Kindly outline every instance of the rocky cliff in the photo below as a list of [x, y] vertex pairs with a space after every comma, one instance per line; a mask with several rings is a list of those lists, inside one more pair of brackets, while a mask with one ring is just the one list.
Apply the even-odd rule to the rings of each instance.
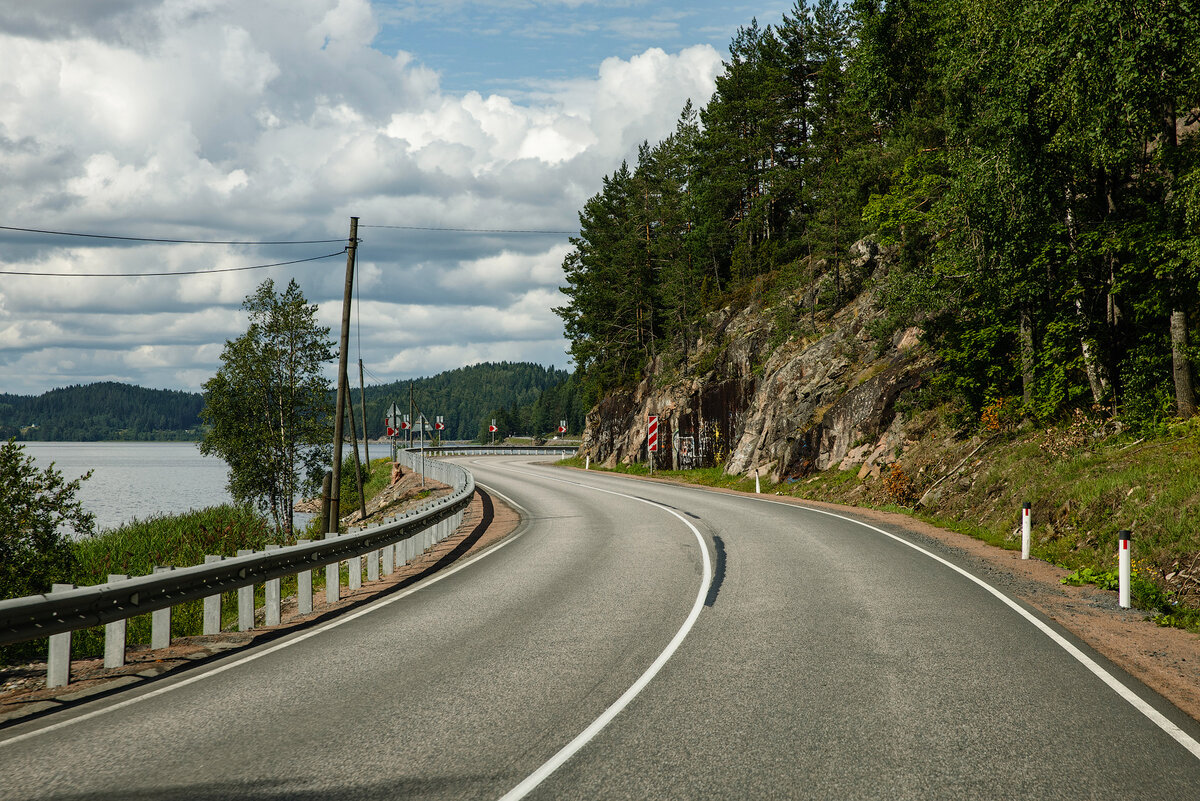
[[901, 394], [917, 387], [932, 363], [919, 344], [919, 329], [910, 326], [879, 342], [872, 333], [872, 323], [880, 318], [876, 286], [886, 273], [891, 254], [865, 239], [850, 247], [848, 262], [837, 271], [837, 295], [853, 299], [820, 312], [819, 302], [832, 294], [833, 271], [823, 271], [823, 280], [783, 293], [773, 303], [751, 302], [744, 309], [725, 308], [707, 316], [701, 335], [686, 348], [687, 358], [656, 358], [635, 390], [609, 394], [588, 416], [582, 452], [606, 466], [645, 459], [648, 415], [659, 416], [659, 447], [654, 463], [661, 468], [721, 465], [728, 473], [769, 476], [775, 482], [835, 466], [846, 469], [859, 464], [861, 475], [872, 474], [898, 458], [906, 446], [905, 417], [896, 407]]

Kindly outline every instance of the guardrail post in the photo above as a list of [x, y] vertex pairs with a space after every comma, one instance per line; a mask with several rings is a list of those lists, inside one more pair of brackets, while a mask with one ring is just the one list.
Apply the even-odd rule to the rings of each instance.
[[[299, 614], [306, 615], [312, 612], [313, 608], [312, 573], [312, 569], [300, 571], [297, 575], [297, 610]], [[298, 539], [296, 544], [306, 544], [312, 541], [308, 539]]]
[[[127, 619], [122, 619], [105, 625], [104, 652], [104, 668], [122, 667], [125, 663], [125, 654], [127, 642]], [[129, 576], [125, 574], [108, 574], [107, 582], [112, 583], [126, 580]]]
[[[238, 607], [238, 631], [246, 631], [254, 628], [254, 584], [246, 585], [237, 589]], [[246, 549], [240, 549], [236, 552], [239, 557], [253, 554], [254, 550]]]
[[367, 581], [377, 581], [380, 577], [380, 565], [381, 555], [387, 562], [387, 553], [388, 549], [384, 547], [383, 551], [377, 550], [370, 552], [367, 556]]
[[[327, 603], [332, 604], [337, 603], [340, 598], [340, 562], [334, 562], [325, 566], [326, 578], [326, 599]], [[327, 532], [325, 536], [326, 540], [332, 539], [338, 536], [336, 532]]]
[[[354, 590], [361, 588], [362, 582], [362, 561], [361, 556], [352, 556], [347, 559], [348, 569], [348, 590]], [[351, 535], [360, 531], [362, 528], [349, 528], [346, 535]]]
[[[71, 654], [71, 642], [72, 632], [69, 631], [49, 636], [48, 641], [46, 687], [52, 687], [66, 686], [69, 682]], [[53, 583], [51, 593], [61, 592], [74, 589], [76, 585], [61, 583]]]
[[[389, 544], [383, 548], [381, 554], [377, 552], [376, 557], [382, 556], [382, 575], [390, 575], [395, 571], [396, 551], [393, 544]], [[378, 577], [378, 559], [376, 559], [377, 569], [377, 579]]]
[[[220, 633], [221, 627], [221, 595], [217, 594], [203, 598], [203, 610], [202, 631], [203, 635], [212, 635]], [[219, 555], [205, 555], [204, 564], [210, 564], [222, 561], [223, 557]]]
[[[274, 578], [265, 582], [265, 625], [269, 627], [281, 625], [281, 578]], [[267, 544], [266, 551], [278, 550], [281, 546], [277, 544]]]
[[[171, 607], [166, 607], [162, 609], [154, 610], [151, 615], [151, 649], [156, 650], [169, 647], [171, 639]], [[156, 566], [152, 569], [154, 574], [169, 573], [174, 568], [167, 566]]]

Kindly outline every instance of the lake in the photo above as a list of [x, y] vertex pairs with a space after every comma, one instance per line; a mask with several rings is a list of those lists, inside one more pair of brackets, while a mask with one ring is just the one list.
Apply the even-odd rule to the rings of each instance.
[[219, 458], [202, 456], [196, 443], [112, 442], [24, 442], [24, 453], [34, 458], [39, 468], [48, 467], [52, 461], [67, 480], [72, 480], [93, 469], [93, 476], [84, 482], [77, 496], [86, 510], [95, 514], [97, 531], [114, 528], [137, 518], [142, 519], [161, 513], [172, 514], [217, 505], [232, 501], [225, 488], [227, 480], [227, 464]]

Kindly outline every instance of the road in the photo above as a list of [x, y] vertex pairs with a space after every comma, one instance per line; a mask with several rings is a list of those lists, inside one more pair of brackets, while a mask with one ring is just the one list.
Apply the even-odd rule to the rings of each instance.
[[911, 546], [905, 535], [795, 506], [538, 465], [536, 459], [466, 458], [479, 483], [518, 504], [525, 519], [516, 533], [493, 550], [355, 614], [196, 670], [0, 731], [0, 799], [516, 799], [739, 799], [1200, 798], [1200, 725], [1069, 637], [1058, 642], [1035, 624], [1041, 619], [953, 568], [953, 556]]

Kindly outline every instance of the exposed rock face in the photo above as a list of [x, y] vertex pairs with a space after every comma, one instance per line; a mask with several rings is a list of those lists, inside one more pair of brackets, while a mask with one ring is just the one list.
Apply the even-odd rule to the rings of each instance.
[[[895, 409], [898, 396], [919, 384], [930, 364], [918, 344], [920, 330], [910, 327], [881, 344], [871, 337], [869, 324], [879, 317], [871, 284], [886, 271], [886, 255], [874, 242], [855, 242], [841, 276], [844, 289], [869, 287], [837, 312], [820, 333], [794, 334], [773, 349], [764, 364], [761, 355], [784, 337], [786, 321], [801, 319], [823, 290], [821, 281], [783, 302], [791, 308], [723, 310], [711, 314], [686, 368], [672, 375], [657, 361], [634, 391], [610, 395], [589, 414], [582, 450], [605, 466], [646, 459], [647, 415], [659, 415], [659, 450], [654, 461], [659, 468], [720, 463], [729, 473], [770, 475], [773, 481], [835, 466], [846, 469], [858, 464], [866, 475], [895, 460], [904, 445], [904, 419]], [[686, 457], [685, 437], [694, 457]]]

